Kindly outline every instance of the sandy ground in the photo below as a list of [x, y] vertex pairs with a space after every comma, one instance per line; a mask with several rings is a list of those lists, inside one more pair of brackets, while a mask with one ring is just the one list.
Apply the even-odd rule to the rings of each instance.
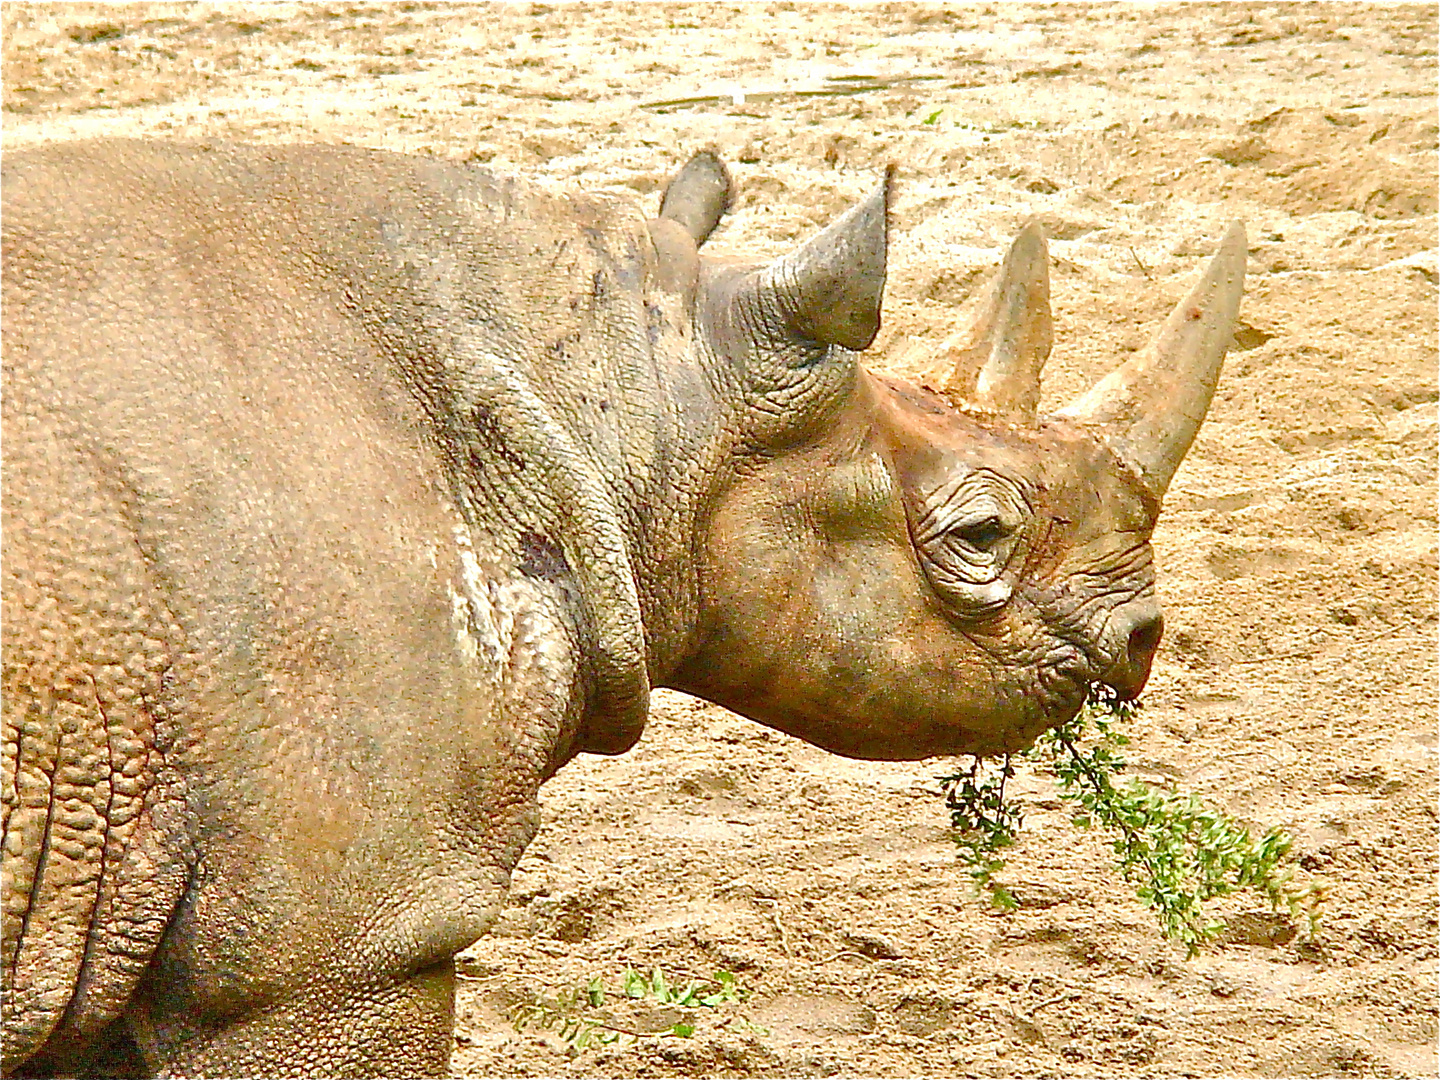
[[[1171, 489], [1157, 541], [1169, 630], [1132, 746], [1141, 774], [1200, 793], [1256, 826], [1291, 829], [1306, 879], [1329, 891], [1324, 928], [1314, 943], [1244, 899], [1223, 907], [1225, 940], [1193, 960], [1157, 937], [1151, 918], [1114, 875], [1104, 839], [1072, 830], [1047, 777], [1027, 773], [1013, 786], [1029, 812], [1024, 842], [1006, 871], [1022, 906], [1007, 917], [986, 910], [957, 866], [935, 780], [950, 761], [879, 765], [840, 760], [700, 702], [661, 693], [649, 732], [628, 756], [578, 761], [544, 789], [545, 822], [497, 930], [464, 957], [455, 1069], [477, 1075], [1436, 1076], [1436, 17], [1434, 5], [872, 6], [432, 7], [418, 4], [39, 6], [4, 5], [4, 146], [102, 134], [340, 141], [479, 161], [561, 185], [627, 187], [652, 206], [665, 179], [694, 148], [714, 145], [731, 162], [742, 193], [712, 247], [766, 257], [787, 248], [868, 189], [884, 163], [900, 166], [886, 326], [871, 355], [874, 365], [922, 377], [961, 305], [1025, 219], [1039, 215], [1052, 239], [1057, 340], [1045, 401], [1057, 405], [1144, 341], [1232, 218], [1247, 221], [1252, 252], [1242, 327], [1208, 423]], [[743, 1013], [701, 1018], [696, 1035], [568, 1056], [552, 1038], [509, 1030], [505, 1009], [532, 991], [620, 973], [627, 964], [684, 972], [731, 968], [754, 992]]]

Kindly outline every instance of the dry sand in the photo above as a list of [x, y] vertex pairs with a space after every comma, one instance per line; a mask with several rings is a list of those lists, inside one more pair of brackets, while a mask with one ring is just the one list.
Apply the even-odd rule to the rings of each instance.
[[[1225, 939], [1193, 960], [1157, 937], [1151, 917], [1114, 874], [1104, 838], [1072, 830], [1047, 777], [1027, 773], [1013, 787], [1029, 812], [1025, 838], [1006, 873], [1022, 904], [1011, 916], [987, 911], [958, 867], [934, 777], [953, 763], [871, 764], [837, 759], [703, 703], [661, 693], [649, 732], [628, 756], [577, 761], [543, 790], [545, 820], [497, 930], [463, 958], [455, 1070], [478, 1075], [1436, 1076], [1436, 10], [1433, 5], [955, 6], [426, 6], [421, 4], [37, 6], [4, 5], [4, 146], [92, 135], [340, 141], [478, 161], [561, 185], [625, 187], [652, 206], [665, 179], [694, 148], [716, 146], [733, 165], [741, 196], [712, 246], [757, 257], [782, 252], [868, 189], [886, 162], [901, 170], [885, 327], [869, 362], [922, 377], [961, 305], [1026, 218], [1039, 215], [1052, 238], [1056, 339], [1045, 402], [1058, 405], [1138, 345], [1182, 293], [1230, 219], [1245, 219], [1252, 249], [1243, 323], [1208, 423], [1171, 489], [1156, 541], [1169, 628], [1132, 748], [1140, 774], [1200, 793], [1258, 827], [1292, 830], [1305, 879], [1329, 891], [1324, 929], [1312, 944], [1249, 898], [1222, 905]], [[552, 1038], [509, 1030], [505, 1008], [532, 990], [617, 974], [627, 964], [681, 972], [731, 968], [755, 993], [743, 1012], [765, 1031], [747, 1030], [731, 1012], [701, 1019], [696, 1035], [568, 1056]]]

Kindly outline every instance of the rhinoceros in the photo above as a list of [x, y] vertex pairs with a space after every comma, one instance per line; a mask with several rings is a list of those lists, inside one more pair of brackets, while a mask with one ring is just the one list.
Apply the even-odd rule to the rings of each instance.
[[671, 180], [655, 218], [615, 194], [564, 195], [458, 163], [345, 147], [105, 142], [52, 145], [4, 156], [4, 1069], [11, 1074], [129, 1071], [162, 1075], [443, 1075], [452, 1045], [453, 957], [487, 929], [538, 820], [537, 788], [578, 753], [621, 754], [641, 736], [652, 686], [685, 690], [842, 755], [878, 760], [1017, 750], [1076, 713], [1093, 682], [1132, 698], [1145, 683], [1161, 634], [1150, 538], [1165, 490], [1207, 412], [1241, 297], [1246, 242], [1238, 223], [1155, 340], [1059, 413], [1038, 415], [1039, 371], [1052, 343], [1045, 240], [1034, 224], [1023, 229], [973, 318], [938, 351], [950, 379], [937, 391], [871, 373], [858, 360], [879, 329], [893, 177], [795, 250], [759, 265], [698, 254], [732, 197], [728, 170], [700, 152]]

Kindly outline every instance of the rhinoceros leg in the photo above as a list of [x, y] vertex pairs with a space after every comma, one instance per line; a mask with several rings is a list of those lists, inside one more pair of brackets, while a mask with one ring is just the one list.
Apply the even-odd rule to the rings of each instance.
[[123, 1018], [111, 1024], [94, 1042], [75, 1052], [45, 1053], [25, 1063], [21, 1071], [22, 1075], [28, 1078], [70, 1077], [139, 1078], [151, 1076], [153, 1071], [146, 1065], [127, 1023]]
[[454, 963], [448, 960], [416, 973], [407, 980], [372, 988], [368, 992], [338, 991], [333, 982], [315, 986], [310, 994], [298, 994], [270, 1009], [226, 1024], [207, 1035], [194, 1032], [195, 1017], [171, 1013], [164, 991], [142, 990], [131, 1008], [130, 1021], [145, 1059], [156, 1064], [155, 1076], [211, 1076], [438, 1077], [447, 1074], [453, 1037]]

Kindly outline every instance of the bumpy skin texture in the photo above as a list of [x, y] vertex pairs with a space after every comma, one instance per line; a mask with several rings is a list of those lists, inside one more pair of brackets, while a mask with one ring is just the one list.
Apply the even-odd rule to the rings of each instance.
[[443, 1075], [449, 1058], [454, 954], [486, 930], [535, 823], [537, 786], [578, 751], [621, 753], [639, 737], [652, 684], [688, 689], [841, 753], [885, 759], [1016, 747], [1074, 713], [1092, 679], [1138, 693], [1158, 638], [1148, 544], [1159, 495], [1076, 425], [990, 421], [862, 371], [851, 352], [874, 337], [884, 276], [887, 188], [800, 250], [767, 267], [712, 266], [697, 255], [730, 194], [723, 166], [702, 155], [681, 176], [656, 221], [609, 197], [557, 197], [462, 166], [349, 148], [103, 144], [54, 146], [4, 159], [4, 622], [4, 1065], [8, 1075], [130, 1068], [162, 1075]]
[[[58, 1067], [120, 1013], [150, 1066], [175, 1073], [417, 1074], [442, 1072], [449, 1053], [449, 959], [485, 929], [534, 824], [537, 784], [584, 741], [579, 719], [598, 689], [573, 659], [593, 646], [546, 518], [561, 512], [543, 487], [516, 502], [500, 495], [526, 468], [495, 421], [452, 415], [444, 367], [462, 349], [529, 333], [528, 291], [542, 287], [527, 234], [559, 209], [480, 184], [489, 206], [463, 207], [477, 183], [462, 171], [354, 152], [212, 151], [123, 145], [6, 157], [5, 652], [6, 1068], [37, 1052]], [[438, 239], [447, 230], [476, 232], [510, 214], [526, 225], [473, 243], [490, 284], [449, 296], [430, 280], [458, 258]], [[587, 295], [602, 257], [573, 224], [567, 235]], [[455, 341], [471, 326], [482, 344]]]

